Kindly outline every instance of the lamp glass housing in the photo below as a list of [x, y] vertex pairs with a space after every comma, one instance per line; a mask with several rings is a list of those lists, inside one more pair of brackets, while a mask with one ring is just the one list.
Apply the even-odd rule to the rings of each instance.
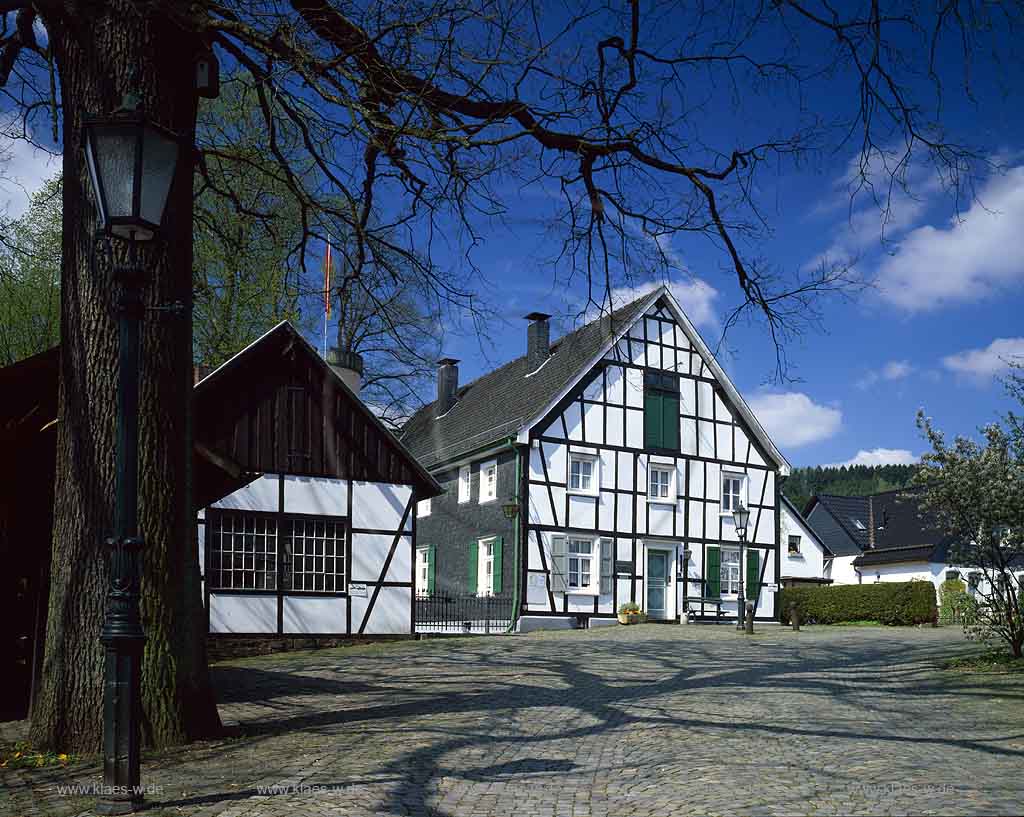
[[740, 504], [733, 510], [733, 519], [736, 532], [738, 537], [745, 538], [749, 520], [750, 512], [744, 505]]
[[181, 150], [180, 141], [173, 133], [155, 125], [136, 113], [131, 112], [87, 120], [84, 127], [84, 152], [101, 228], [105, 233], [140, 241], [150, 240], [161, 228], [166, 206]]

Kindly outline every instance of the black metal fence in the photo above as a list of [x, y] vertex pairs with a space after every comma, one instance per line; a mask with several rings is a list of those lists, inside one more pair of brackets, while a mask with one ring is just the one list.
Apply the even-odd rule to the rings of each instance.
[[417, 633], [462, 633], [495, 634], [505, 632], [511, 623], [513, 612], [513, 606], [511, 597], [464, 595], [466, 596], [434, 595], [430, 596], [417, 596], [415, 602], [415, 628]]

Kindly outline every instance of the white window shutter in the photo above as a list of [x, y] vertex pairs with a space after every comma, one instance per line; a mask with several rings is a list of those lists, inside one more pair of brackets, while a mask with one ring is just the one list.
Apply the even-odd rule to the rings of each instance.
[[604, 595], [608, 595], [612, 594], [614, 542], [611, 538], [601, 538], [600, 543], [600, 594]]
[[552, 535], [551, 540], [551, 561], [549, 567], [549, 571], [551, 579], [551, 591], [556, 592], [567, 592], [567, 566], [566, 537], [562, 535]]

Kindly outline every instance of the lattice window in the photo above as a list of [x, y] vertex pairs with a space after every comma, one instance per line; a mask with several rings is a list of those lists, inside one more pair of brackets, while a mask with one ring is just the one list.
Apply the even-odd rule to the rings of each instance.
[[277, 526], [275, 519], [252, 514], [211, 510], [207, 515], [205, 540], [209, 558], [209, 570], [206, 578], [210, 589], [231, 589], [276, 590]]
[[345, 528], [343, 520], [335, 519], [291, 517], [283, 520], [281, 536], [283, 550], [282, 581], [284, 589], [295, 591], [330, 592], [344, 591], [346, 587], [345, 554]]

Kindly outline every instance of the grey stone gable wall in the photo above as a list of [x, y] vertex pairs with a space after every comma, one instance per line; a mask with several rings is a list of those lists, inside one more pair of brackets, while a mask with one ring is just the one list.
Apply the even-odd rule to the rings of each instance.
[[[515, 492], [515, 453], [510, 450], [480, 458], [471, 464], [471, 499], [462, 505], [458, 501], [458, 467], [434, 472], [433, 476], [444, 487], [444, 493], [431, 499], [431, 515], [417, 518], [417, 547], [435, 545], [435, 594], [464, 595], [468, 593], [469, 562], [469, 544], [483, 538], [497, 535], [503, 537], [502, 560], [502, 589], [498, 596], [509, 597], [513, 594], [515, 549], [514, 522], [505, 518], [501, 507]], [[479, 501], [480, 465], [493, 459], [498, 461], [497, 499], [481, 505]]]

